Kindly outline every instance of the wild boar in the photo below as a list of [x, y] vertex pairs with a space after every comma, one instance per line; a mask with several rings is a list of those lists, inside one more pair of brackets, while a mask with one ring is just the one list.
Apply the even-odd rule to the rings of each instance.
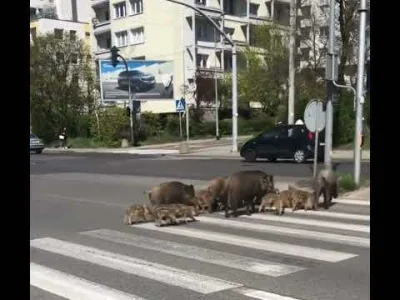
[[227, 198], [224, 204], [225, 206], [225, 218], [229, 218], [229, 207], [232, 211], [234, 217], [237, 217], [237, 209], [245, 205], [247, 215], [251, 215], [250, 210], [250, 205], [252, 208], [252, 212], [255, 212], [255, 203], [261, 203], [261, 198], [270, 191], [274, 191], [273, 177], [261, 171], [253, 170], [248, 171], [243, 171], [237, 172], [229, 176], [227, 184]]

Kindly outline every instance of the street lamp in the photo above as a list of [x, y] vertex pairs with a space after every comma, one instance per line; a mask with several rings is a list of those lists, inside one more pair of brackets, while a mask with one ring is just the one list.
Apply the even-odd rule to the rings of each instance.
[[232, 152], [238, 152], [238, 128], [237, 124], [238, 114], [238, 110], [237, 87], [237, 63], [236, 46], [232, 39], [207, 15], [196, 7], [192, 5], [180, 1], [174, 0], [166, 0], [166, 1], [185, 6], [190, 8], [194, 10], [201, 15], [207, 19], [214, 27], [228, 42], [232, 47]]
[[110, 49], [111, 53], [111, 63], [113, 67], [117, 66], [119, 62], [118, 58], [121, 58], [125, 66], [126, 71], [128, 79], [128, 94], [129, 104], [128, 111], [127, 109], [130, 119], [130, 124], [131, 142], [133, 146], [136, 146], [135, 132], [134, 127], [134, 119], [133, 115], [134, 111], [134, 107], [131, 95], [131, 83], [128, 66], [126, 61], [125, 58], [118, 53], [120, 50], [115, 46], [114, 46]]

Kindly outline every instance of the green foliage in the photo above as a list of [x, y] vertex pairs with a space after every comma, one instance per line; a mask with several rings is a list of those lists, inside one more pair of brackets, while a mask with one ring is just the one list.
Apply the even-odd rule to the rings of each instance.
[[92, 136], [96, 141], [100, 142], [109, 147], [118, 147], [121, 143], [121, 139], [125, 138], [129, 138], [129, 118], [126, 114], [126, 110], [122, 108], [112, 107], [99, 112], [98, 121], [95, 115], [92, 115], [90, 123], [90, 131]]
[[357, 186], [354, 179], [352, 175], [348, 173], [344, 173], [346, 174], [340, 174], [339, 177], [339, 187], [341, 192], [348, 192], [353, 191], [357, 189]]
[[340, 103], [339, 107], [336, 107], [334, 122], [333, 141], [334, 146], [342, 145], [350, 143], [354, 141], [355, 125], [354, 99], [354, 94], [346, 92], [341, 94], [339, 99]]
[[87, 135], [87, 130], [82, 127], [85, 122], [82, 118], [88, 111], [92, 111], [94, 103], [95, 75], [91, 62], [88, 57], [90, 53], [86, 49], [82, 40], [75, 40], [66, 35], [62, 38], [56, 38], [54, 34], [49, 34], [42, 36], [38, 36], [34, 40], [30, 50], [30, 108], [31, 114], [32, 130], [40, 136], [47, 142], [57, 139], [62, 128], [66, 127], [68, 136], [72, 137], [82, 134]]
[[[238, 80], [239, 107], [248, 108], [251, 102], [258, 102], [262, 105], [262, 109], [267, 115], [272, 116], [278, 115], [281, 109], [281, 103], [286, 101], [286, 93], [285, 86], [287, 86], [288, 66], [288, 58], [287, 47], [285, 46], [283, 33], [273, 24], [265, 23], [265, 24], [251, 27], [251, 36], [252, 46], [247, 47], [239, 53], [239, 58], [247, 62], [247, 67], [238, 70]], [[229, 75], [229, 80], [225, 80], [223, 90], [227, 93], [231, 88]], [[229, 92], [225, 98], [230, 99]]]

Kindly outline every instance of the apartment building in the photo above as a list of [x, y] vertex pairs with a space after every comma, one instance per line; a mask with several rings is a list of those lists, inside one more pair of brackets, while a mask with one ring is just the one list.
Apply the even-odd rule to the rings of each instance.
[[65, 32], [76, 35], [80, 39], [86, 39], [88, 47], [92, 42], [90, 16], [91, 11], [90, 4], [90, 0], [30, 0], [30, 33], [31, 41], [36, 35], [40, 34], [53, 33], [61, 35]]
[[327, 51], [327, 45], [329, 33], [329, 12], [330, 8], [329, 4], [330, 0], [299, 0], [297, 3], [298, 7], [297, 12], [297, 26], [298, 30], [297, 41], [298, 67], [301, 69], [305, 68], [320, 69], [325, 69], [325, 62]]
[[[199, 13], [189, 8], [163, 0], [91, 0], [94, 40], [93, 49], [96, 59], [110, 59], [110, 48], [115, 45], [120, 49], [120, 54], [127, 59], [150, 60], [165, 60], [173, 62], [173, 99], [151, 99], [147, 98], [141, 102], [141, 110], [159, 113], [175, 112], [175, 100], [184, 96], [189, 104], [194, 102], [190, 94], [184, 93], [183, 85], [188, 85], [188, 79], [194, 79], [197, 70], [210, 74], [221, 73], [230, 69], [232, 65], [232, 59], [231, 48], [209, 22]], [[263, 22], [273, 20], [285, 27], [289, 24], [289, 0], [187, 0], [186, 2], [195, 6], [212, 19], [226, 32], [239, 47], [252, 43], [252, 28]]]

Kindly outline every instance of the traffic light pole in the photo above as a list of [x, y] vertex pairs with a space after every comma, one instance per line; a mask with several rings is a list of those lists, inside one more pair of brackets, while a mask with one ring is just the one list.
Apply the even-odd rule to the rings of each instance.
[[132, 100], [131, 85], [131, 81], [130, 79], [128, 66], [126, 61], [121, 55], [117, 55], [123, 60], [124, 63], [128, 78], [128, 95], [130, 111], [130, 126], [131, 142], [132, 146], [135, 146], [136, 144], [135, 133], [135, 124], [134, 119], [135, 119], [133, 115], [135, 114], [134, 109], [133, 101]]
[[129, 74], [129, 70], [128, 65], [124, 57], [119, 54], [118, 53], [119, 49], [115, 46], [111, 48], [111, 57], [112, 63], [115, 68], [118, 63], [118, 57], [121, 58], [125, 66], [126, 71], [128, 79], [128, 94], [130, 113], [130, 128], [131, 142], [132, 146], [136, 146], [135, 129], [136, 121], [135, 123], [136, 116], [133, 103], [131, 89], [131, 82]]

